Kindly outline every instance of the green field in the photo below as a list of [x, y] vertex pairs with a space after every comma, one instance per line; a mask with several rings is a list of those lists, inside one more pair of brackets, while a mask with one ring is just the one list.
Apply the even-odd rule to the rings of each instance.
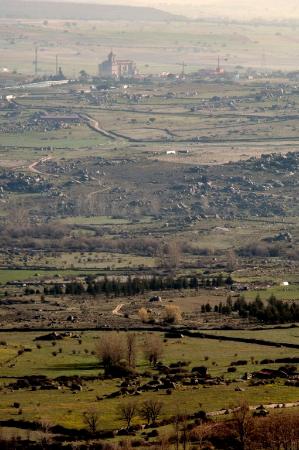
[[[0, 283], [3, 284], [14, 281], [19, 281], [34, 280], [39, 279], [45, 277], [51, 278], [56, 276], [56, 275], [60, 276], [69, 275], [75, 275], [79, 272], [75, 270], [60, 270], [62, 269], [56, 270], [30, 270], [22, 269], [16, 270], [4, 269], [0, 269]], [[89, 273], [96, 273], [94, 270]], [[89, 272], [87, 269], [87, 273]]]
[[[98, 216], [92, 217], [76, 216], [74, 217], [70, 217], [61, 220], [61, 223], [79, 225], [125, 225], [132, 224], [131, 220], [124, 218], [119, 218], [108, 216]], [[147, 224], [151, 222], [152, 218], [150, 217], [145, 217], [138, 220], [134, 222], [136, 223]]]
[[[37, 348], [34, 339], [38, 333], [12, 333], [6, 332], [1, 334], [0, 360], [2, 377], [9, 377], [9, 382], [15, 377], [33, 374], [41, 374], [53, 377], [64, 375], [95, 375], [102, 371], [96, 358], [89, 353], [95, 349], [95, 347], [102, 333], [92, 332], [77, 333], [83, 341], [80, 345], [78, 338], [66, 338], [62, 341], [57, 341], [54, 347], [51, 342], [40, 342], [41, 348]], [[85, 382], [83, 391], [74, 395], [69, 390], [55, 391], [37, 391], [33, 393], [26, 390], [11, 392], [3, 388], [8, 382], [7, 378], [1, 378], [4, 396], [0, 406], [0, 418], [14, 418], [16, 413], [10, 405], [17, 400], [22, 406], [22, 419], [31, 420], [42, 418], [69, 427], [82, 427], [82, 412], [92, 406], [99, 410], [101, 417], [101, 427], [106, 428], [114, 428], [121, 425], [116, 413], [117, 406], [122, 399], [114, 399], [97, 401], [96, 396], [101, 396], [115, 391], [120, 382], [112, 380]], [[204, 339], [185, 338], [181, 341], [171, 340], [165, 343], [163, 361], [167, 364], [180, 360], [189, 360], [191, 367], [195, 365], [207, 365], [212, 376], [226, 375], [227, 368], [232, 360], [245, 359], [249, 361], [247, 366], [239, 367], [237, 373], [232, 376], [236, 379], [246, 371], [258, 370], [263, 367], [259, 363], [251, 365], [251, 359], [258, 361], [264, 358], [274, 358], [299, 355], [298, 351], [272, 348], [249, 344], [222, 342]], [[271, 385], [251, 387], [245, 382], [237, 381], [227, 386], [213, 386], [205, 389], [201, 386], [194, 388], [182, 387], [175, 390], [170, 398], [163, 393], [144, 393], [138, 400], [153, 397], [160, 398], [165, 404], [164, 416], [172, 414], [178, 404], [188, 404], [189, 413], [200, 409], [212, 411], [230, 406], [245, 398], [252, 404], [297, 401], [297, 389], [284, 386], [280, 380]], [[138, 371], [151, 370], [139, 352]], [[31, 352], [17, 356], [17, 352], [21, 347], [30, 348]], [[245, 392], [236, 392], [235, 387], [241, 384]], [[141, 333], [139, 339], [140, 347], [144, 337]], [[53, 351], [57, 351], [57, 356], [52, 356]], [[274, 364], [270, 367], [278, 367]]]
[[102, 146], [110, 142], [98, 133], [93, 132], [86, 127], [82, 126], [83, 127], [76, 127], [69, 130], [61, 130], [53, 132], [52, 131], [44, 132], [28, 132], [17, 134], [4, 134], [1, 138], [1, 145], [8, 146], [23, 147], [45, 147], [50, 146], [56, 148], [70, 149], [77, 148], [82, 148]]
[[299, 285], [290, 283], [290, 285], [285, 287], [281, 286], [270, 287], [265, 289], [260, 290], [258, 289], [245, 295], [246, 299], [251, 300], [255, 298], [258, 294], [263, 301], [274, 295], [279, 299], [287, 301], [299, 301]]
[[[57, 271], [56, 273], [62, 276], [70, 274], [76, 274], [75, 270], [80, 271], [100, 270], [107, 269], [107, 270], [131, 268], [146, 267], [154, 267], [156, 258], [140, 256], [131, 254], [124, 254], [116, 252], [112, 253], [106, 252], [71, 252], [51, 253], [45, 254], [40, 252], [28, 258], [25, 263], [22, 256], [13, 258], [13, 264], [20, 269], [15, 271], [3, 270], [0, 276], [3, 281], [11, 281], [15, 279], [23, 279], [35, 277], [37, 279], [44, 277], [49, 277]], [[2, 266], [9, 265], [9, 260], [2, 256], [1, 260]], [[43, 270], [35, 272], [32, 270], [26, 270], [26, 267], [39, 267]]]
[[224, 330], [218, 331], [211, 330], [209, 333], [219, 336], [225, 336], [240, 337], [249, 338], [260, 339], [273, 342], [282, 343], [287, 343], [299, 345], [299, 333], [298, 328], [288, 328], [287, 325], [285, 329], [267, 329], [250, 331], [248, 330], [228, 331]]
[[[288, 73], [297, 69], [298, 31], [292, 23], [219, 23], [215, 21], [146, 22], [106, 21], [13, 20], [8, 18], [0, 20], [1, 57], [8, 70], [0, 73], [0, 304], [0, 425], [9, 419], [22, 420], [33, 429], [35, 420], [78, 430], [84, 426], [83, 413], [93, 407], [100, 415], [100, 430], [115, 430], [124, 426], [117, 412], [120, 404], [133, 399], [140, 404], [147, 399], [158, 399], [164, 403], [161, 419], [168, 418], [184, 407], [190, 415], [200, 410], [213, 413], [246, 400], [253, 407], [262, 404], [298, 402], [298, 387], [291, 385], [297, 375], [286, 366], [273, 374], [259, 373], [263, 382], [249, 376], [262, 369], [279, 369], [285, 364], [274, 361], [283, 358], [299, 358], [299, 350], [282, 344], [299, 345], [299, 325], [284, 324], [282, 330], [258, 321], [253, 312], [249, 318], [233, 311], [221, 315], [213, 307], [242, 295], [251, 302], [258, 294], [264, 302], [271, 296], [289, 302], [299, 302], [299, 151], [299, 101], [298, 74]], [[124, 343], [129, 330], [137, 330], [136, 380], [141, 386], [119, 392], [124, 378], [106, 377], [95, 348], [115, 329]], [[112, 48], [119, 59], [135, 60], [141, 76], [135, 79], [105, 80], [97, 76], [98, 66]], [[38, 48], [37, 77], [54, 74], [56, 55], [69, 83], [48, 87], [32, 87], [34, 48]], [[164, 371], [150, 365], [144, 353], [148, 333], [157, 333], [163, 346]], [[48, 377], [50, 385], [35, 389], [33, 384], [17, 389], [9, 385], [31, 375]], [[36, 337], [55, 330], [72, 331], [60, 340], [36, 341]], [[162, 331], [176, 326], [188, 330], [185, 337], [166, 337]], [[288, 315], [268, 314], [271, 322], [297, 317], [293, 309]], [[191, 368], [207, 366], [209, 377], [194, 375]], [[129, 358], [122, 347], [117, 369]], [[139, 430], [135, 440], [148, 438], [146, 430]], [[250, 343], [250, 339], [269, 341], [267, 346]], [[209, 338], [194, 337], [198, 332], [214, 335]], [[67, 377], [66, 383], [52, 382], [56, 377]], [[186, 64], [186, 77], [180, 75], [183, 60]], [[72, 386], [74, 376], [81, 377], [79, 386]], [[218, 58], [224, 73], [215, 72]], [[42, 118], [45, 113], [56, 115], [55, 120]], [[248, 339], [246, 343], [222, 338]], [[171, 366], [181, 361], [183, 369]], [[175, 317], [167, 317], [169, 311], [176, 312]], [[137, 416], [133, 423], [143, 423]]]

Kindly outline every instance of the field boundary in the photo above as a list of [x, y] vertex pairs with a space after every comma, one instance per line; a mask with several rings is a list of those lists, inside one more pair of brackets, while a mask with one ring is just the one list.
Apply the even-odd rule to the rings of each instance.
[[[177, 328], [175, 329], [167, 327], [129, 327], [131, 328], [125, 327], [96, 327], [98, 328], [85, 327], [73, 328], [65, 327], [31, 328], [1, 328], [0, 333], [15, 332], [28, 332], [26, 333], [35, 332], [91, 332], [116, 331], [155, 332], [165, 332], [169, 334], [173, 333], [173, 338], [187, 337], [194, 338], [235, 342], [273, 347], [283, 347], [295, 349], [299, 349], [299, 344], [296, 344], [284, 342], [276, 342], [267, 340], [252, 338], [238, 337], [219, 335], [214, 335], [190, 329], [185, 329]], [[238, 330], [243, 332], [244, 330]]]

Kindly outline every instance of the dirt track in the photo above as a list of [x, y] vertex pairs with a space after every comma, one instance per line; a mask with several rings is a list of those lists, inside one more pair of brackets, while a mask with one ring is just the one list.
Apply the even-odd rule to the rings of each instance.
[[37, 167], [36, 166], [41, 163], [45, 162], [52, 159], [51, 155], [46, 157], [44, 157], [37, 161], [36, 161], [28, 166], [28, 169], [32, 172], [42, 175], [46, 175], [46, 173], [44, 173], [35, 168]]
[[[273, 403], [265, 405], [257, 405], [251, 406], [248, 408], [252, 411], [253, 411], [257, 410], [260, 406], [264, 406], [265, 409], [279, 409], [292, 408], [299, 407], [299, 400], [298, 402], [288, 403]], [[233, 412], [238, 410], [238, 408], [234, 409], [225, 409], [216, 411], [212, 411], [207, 413], [207, 416], [211, 417], [215, 417], [230, 414]]]
[[124, 315], [120, 312], [122, 308], [124, 305], [125, 304], [120, 304], [118, 305], [117, 305], [115, 309], [112, 312], [113, 315], [122, 316]]

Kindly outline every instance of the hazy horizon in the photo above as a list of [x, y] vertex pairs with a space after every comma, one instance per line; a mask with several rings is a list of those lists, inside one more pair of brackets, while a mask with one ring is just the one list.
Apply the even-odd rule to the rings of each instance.
[[[116, 5], [145, 6], [153, 7], [168, 11], [173, 13], [182, 14], [193, 17], [207, 17], [211, 16], [218, 17], [223, 17], [235, 19], [249, 19], [258, 18], [266, 20], [292, 19], [299, 18], [299, 4], [297, 0], [276, 0], [275, 3], [271, 0], [263, 0], [263, 2], [255, 0], [251, 1], [247, 0], [188, 0], [186, 3], [181, 0], [169, 0], [165, 1], [161, 0], [62, 0], [62, 2], [69, 2], [88, 3]], [[49, 0], [58, 2], [61, 0]], [[34, 0], [37, 1], [47, 1], [45, 0]]]

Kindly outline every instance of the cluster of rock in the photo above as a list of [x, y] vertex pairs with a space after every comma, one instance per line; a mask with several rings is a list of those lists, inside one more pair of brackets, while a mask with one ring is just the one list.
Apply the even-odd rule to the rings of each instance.
[[78, 392], [83, 390], [83, 383], [81, 378], [77, 376], [61, 376], [54, 379], [47, 378], [46, 376], [40, 375], [32, 375], [16, 379], [17, 381], [8, 385], [7, 388], [12, 391], [21, 390], [25, 390], [25, 389], [34, 391], [39, 390], [54, 390], [69, 389], [74, 392]]
[[12, 192], [31, 193], [36, 193], [45, 192], [49, 191], [53, 186], [40, 175], [29, 175], [24, 173], [18, 172], [9, 171], [5, 170], [0, 175], [0, 182], [2, 191]]
[[60, 333], [55, 331], [48, 334], [42, 335], [35, 338], [34, 341], [53, 341], [62, 340], [67, 337], [73, 337], [77, 338], [77, 336], [72, 334], [71, 332], [64, 332]]
[[208, 386], [226, 384], [223, 377], [217, 377], [213, 378], [208, 374], [208, 370], [205, 366], [195, 367], [189, 370], [184, 366], [179, 363], [168, 366], [159, 363], [156, 367], [160, 374], [149, 375], [151, 374], [144, 374], [144, 377], [150, 377], [149, 381], [143, 384], [142, 381], [141, 376], [137, 375], [127, 378], [121, 382], [119, 390], [110, 394], [107, 398], [113, 398], [126, 395], [140, 395], [144, 392], [152, 392], [165, 391], [169, 396], [173, 390], [185, 387], [195, 387], [201, 385]]

